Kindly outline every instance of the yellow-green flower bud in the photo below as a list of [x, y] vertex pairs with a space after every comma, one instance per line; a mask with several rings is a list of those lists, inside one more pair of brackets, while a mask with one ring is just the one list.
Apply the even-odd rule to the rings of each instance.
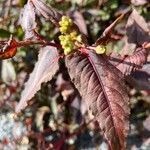
[[96, 53], [99, 54], [104, 54], [106, 51], [106, 47], [102, 45], [98, 45], [95, 49]]
[[82, 43], [82, 39], [81, 35], [78, 35], [76, 38], [77, 41], [81, 43]]
[[64, 53], [65, 55], [71, 53], [74, 49], [75, 48], [74, 44], [75, 40], [72, 38], [70, 34], [66, 34], [68, 35], [60, 35], [59, 38], [61, 44], [63, 49], [64, 49]]
[[60, 41], [63, 41], [65, 39], [64, 35], [60, 35], [59, 38]]
[[76, 40], [77, 38], [77, 33], [78, 32], [74, 31], [70, 33], [70, 36], [72, 40]]
[[66, 33], [67, 31], [67, 27], [63, 26], [65, 27], [60, 27], [60, 32], [62, 33]]
[[69, 17], [65, 16], [64, 15], [61, 19], [60, 23], [59, 21], [60, 28], [60, 32], [63, 34], [67, 33], [70, 29], [73, 24], [73, 22]]
[[69, 47], [68, 47], [64, 49], [64, 54], [67, 55], [71, 53], [72, 51], [73, 50]]
[[80, 43], [82, 43], [82, 39], [81, 35], [79, 35], [77, 31], [73, 30], [71, 27], [73, 26], [73, 22], [69, 17], [65, 16], [64, 15], [61, 19], [60, 23], [59, 21], [60, 28], [59, 28], [62, 35], [59, 36], [60, 44], [61, 44], [64, 51], [64, 54], [67, 55], [69, 54], [76, 49], [80, 47], [79, 44]]

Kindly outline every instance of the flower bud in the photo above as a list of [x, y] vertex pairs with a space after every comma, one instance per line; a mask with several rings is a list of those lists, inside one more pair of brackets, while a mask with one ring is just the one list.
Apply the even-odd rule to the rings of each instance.
[[102, 45], [98, 45], [95, 49], [96, 53], [99, 54], [104, 54], [106, 51], [106, 47]]

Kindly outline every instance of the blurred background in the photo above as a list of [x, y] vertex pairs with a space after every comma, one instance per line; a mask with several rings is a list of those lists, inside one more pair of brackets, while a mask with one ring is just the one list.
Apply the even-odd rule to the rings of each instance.
[[[42, 85], [41, 89], [30, 102], [30, 106], [27, 107], [20, 116], [14, 116], [14, 110], [16, 105], [20, 99], [20, 95], [25, 83], [33, 69], [34, 65], [37, 60], [38, 52], [40, 48], [37, 46], [19, 48], [16, 55], [14, 58], [6, 60], [0, 60], [0, 150], [32, 150], [36, 149], [43, 150], [47, 149], [62, 150], [107, 150], [108, 147], [96, 123], [92, 121], [91, 115], [87, 113], [87, 109], [79, 94], [71, 83], [63, 61], [62, 60], [60, 70], [55, 76], [52, 81]], [[99, 37], [106, 27], [112, 23], [122, 12], [128, 12], [131, 7], [135, 7], [138, 11], [145, 19], [150, 27], [150, 5], [149, 0], [78, 0], [47, 0], [46, 2], [61, 12], [70, 14], [80, 27], [80, 28], [89, 38], [89, 43], [92, 44]], [[130, 129], [127, 141], [127, 150], [150, 150], [150, 90], [145, 90], [139, 91], [131, 87], [127, 90], [129, 90], [131, 112], [130, 119]], [[24, 40], [24, 33], [18, 22], [21, 9], [23, 8], [27, 1], [28, 0], [0, 0], [0, 40], [8, 40], [11, 34], [18, 40]], [[38, 32], [49, 40], [55, 39], [58, 31], [56, 29], [53, 25], [42, 17], [37, 17], [38, 27]], [[116, 27], [114, 36], [116, 40], [108, 45], [108, 49], [120, 52], [124, 44], [122, 39], [125, 34], [125, 25], [127, 20], [125, 19]], [[150, 65], [148, 64], [144, 66], [146, 67], [148, 77], [150, 80]], [[135, 74], [138, 79], [142, 81], [139, 75]]]

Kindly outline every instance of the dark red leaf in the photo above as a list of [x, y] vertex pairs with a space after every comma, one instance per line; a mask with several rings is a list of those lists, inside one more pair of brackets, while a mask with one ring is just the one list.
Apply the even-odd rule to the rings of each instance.
[[0, 50], [0, 59], [8, 59], [14, 57], [17, 51], [17, 43], [15, 39], [11, 38], [6, 44], [3, 48], [3, 49]]
[[97, 55], [92, 51], [88, 51], [88, 57], [84, 55], [77, 52], [77, 53], [71, 55], [66, 57], [66, 65], [68, 69], [71, 78], [76, 87], [79, 91], [81, 95], [86, 102], [88, 107], [92, 112], [95, 117], [99, 123], [100, 127], [104, 134], [106, 139], [107, 139], [112, 150], [125, 150], [125, 140], [129, 127], [128, 120], [129, 112], [128, 101], [129, 99], [127, 94], [126, 89], [122, 75], [119, 70], [107, 62], [105, 58], [101, 55]]

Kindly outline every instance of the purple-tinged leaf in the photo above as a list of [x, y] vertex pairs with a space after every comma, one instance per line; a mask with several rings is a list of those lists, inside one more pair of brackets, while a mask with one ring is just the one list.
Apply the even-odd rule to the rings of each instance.
[[59, 55], [56, 48], [49, 46], [47, 46], [43, 48], [42, 47], [39, 53], [38, 61], [35, 66], [33, 71], [30, 76], [21, 95], [21, 99], [19, 103], [16, 108], [16, 112], [18, 113], [27, 106], [27, 102], [33, 97], [38, 90], [40, 90], [41, 86], [41, 84], [45, 82], [50, 81], [55, 74], [58, 70], [59, 69], [58, 60], [56, 60], [59, 56]]
[[117, 24], [124, 18], [125, 14], [123, 14], [117, 18], [111, 25], [107, 27], [100, 38], [99, 37], [95, 43], [95, 45], [101, 45], [99, 44], [105, 45], [111, 40], [111, 36], [112, 32]]
[[143, 47], [148, 48], [148, 44], [146, 43], [149, 43], [150, 39], [150, 31], [148, 27], [148, 25], [142, 16], [141, 17], [135, 9], [134, 8], [128, 19], [126, 26], [126, 35], [122, 40], [124, 41], [124, 45], [122, 49], [120, 50], [120, 54], [123, 55], [133, 55], [137, 48], [139, 47]]
[[143, 67], [144, 63], [146, 63], [149, 51], [148, 49], [140, 48], [136, 48], [144, 45], [144, 43], [148, 43], [150, 41], [150, 37], [149, 35], [150, 31], [148, 27], [148, 25], [142, 16], [141, 17], [135, 9], [134, 8], [130, 16], [129, 17], [126, 27], [127, 33], [127, 37], [126, 46], [124, 47], [124, 51], [126, 50], [127, 52], [128, 48], [131, 48], [133, 52], [133, 54], [132, 55], [125, 58], [117, 67], [123, 74], [128, 75], [132, 73], [134, 71]]
[[60, 13], [50, 6], [47, 6], [47, 4], [45, 4], [43, 0], [31, 0], [36, 9], [41, 13], [39, 14], [43, 14], [41, 15], [46, 18], [46, 19], [51, 21], [52, 22], [57, 26], [59, 26], [59, 24], [58, 23], [62, 15]]
[[84, 18], [81, 12], [79, 11], [71, 11], [70, 13], [69, 11], [69, 16], [71, 16], [71, 17], [74, 21], [74, 22], [78, 27], [81, 32], [86, 35], [88, 35], [87, 26]]
[[131, 0], [131, 3], [136, 6], [139, 6], [147, 4], [149, 1], [150, 0]]
[[120, 50], [120, 54], [124, 56], [127, 55], [132, 55], [136, 49], [137, 45], [134, 43], [130, 43], [128, 42], [128, 38], [126, 35], [122, 40], [124, 44], [123, 45], [122, 49]]
[[141, 69], [143, 67], [144, 63], [146, 63], [149, 51], [147, 50], [149, 49], [138, 48], [133, 54], [133, 55], [127, 57], [120, 63], [116, 66], [124, 75], [129, 75], [136, 70]]
[[92, 51], [88, 51], [88, 56], [81, 54], [77, 52], [73, 54], [66, 57], [66, 65], [68, 69], [71, 78], [76, 87], [87, 104], [89, 110], [91, 110], [93, 114], [99, 123], [100, 127], [104, 134], [106, 139], [107, 139], [112, 150], [125, 150], [125, 140], [129, 127], [128, 118], [129, 114], [129, 110], [128, 103], [129, 99], [126, 91], [126, 87], [121, 72], [108, 62], [104, 57], [105, 56], [94, 54], [96, 53]]
[[145, 129], [149, 131], [150, 131], [150, 114], [143, 123]]
[[149, 35], [150, 31], [148, 27], [148, 25], [142, 16], [141, 17], [135, 9], [134, 8], [130, 16], [129, 17], [126, 27], [128, 39], [128, 44], [132, 44], [134, 43], [136, 45], [140, 46], [144, 44], [145, 42], [149, 42], [150, 41], [150, 37]]
[[[126, 57], [125, 58], [120, 56], [119, 54], [117, 55], [116, 56], [114, 52], [113, 55], [109, 58], [108, 58], [110, 63], [119, 69], [125, 76], [125, 78], [129, 85], [130, 85], [139, 90], [150, 90], [150, 69], [148, 53], [148, 49], [146, 49], [138, 48], [134, 54], [130, 56]], [[146, 61], [147, 59], [147, 63]]]
[[130, 82], [132, 86], [134, 86], [136, 89], [141, 90], [150, 90], [150, 63], [149, 65], [148, 63], [144, 65], [143, 68], [131, 74], [131, 75], [134, 79], [134, 83], [133, 84]]
[[33, 29], [34, 30], [36, 28], [37, 24], [35, 20], [35, 9], [32, 3], [30, 2], [32, 1], [28, 1], [28, 2], [24, 7], [24, 8], [21, 13], [20, 17], [19, 22], [21, 25], [25, 33], [25, 39], [29, 39], [34, 37]]

